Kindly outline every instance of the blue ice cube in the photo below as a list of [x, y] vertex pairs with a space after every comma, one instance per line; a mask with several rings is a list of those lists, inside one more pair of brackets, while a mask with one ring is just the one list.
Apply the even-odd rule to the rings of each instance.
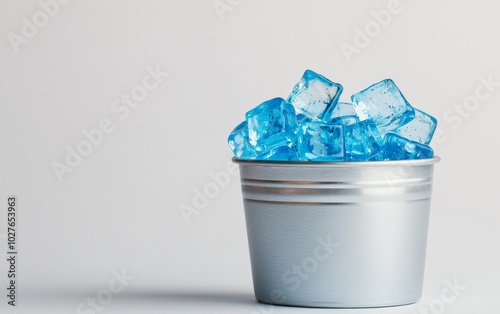
[[284, 161], [295, 161], [299, 160], [299, 156], [296, 148], [294, 145], [288, 144], [290, 145], [283, 145], [274, 147], [267, 152], [261, 155], [257, 156], [256, 160], [261, 160]]
[[332, 119], [337, 117], [348, 116], [356, 116], [357, 114], [352, 103], [348, 102], [339, 102], [333, 107], [332, 108], [330, 114], [330, 119]]
[[321, 120], [330, 107], [336, 104], [343, 89], [341, 85], [333, 82], [321, 75], [310, 70], [306, 70], [299, 82], [295, 86], [286, 100], [294, 106], [298, 114], [301, 113], [312, 119]]
[[296, 142], [296, 131], [298, 127], [297, 120], [294, 107], [281, 98], [275, 98], [264, 102], [255, 108], [246, 113], [246, 119], [248, 127], [249, 142], [257, 152], [267, 152], [273, 147]]
[[296, 119], [297, 117], [297, 122], [300, 124], [304, 122], [311, 121], [312, 119], [307, 116], [303, 114], [299, 114], [301, 113], [297, 114]]
[[298, 134], [298, 149], [301, 160], [320, 161], [340, 161], [344, 160], [344, 147], [343, 126], [316, 121], [304, 122], [299, 129]]
[[393, 81], [391, 79], [387, 79], [372, 85], [364, 90], [351, 96], [356, 111], [361, 120], [373, 119], [382, 135], [383, 135], [407, 123], [413, 119], [415, 114], [413, 108], [407, 101]]
[[386, 160], [395, 160], [418, 159], [430, 158], [434, 155], [432, 148], [426, 145], [421, 144], [417, 142], [413, 141], [392, 133], [387, 133], [384, 139], [385, 141], [384, 155]]
[[383, 160], [384, 157], [383, 153], [384, 145], [384, 141], [375, 123], [370, 119], [353, 124], [344, 127], [345, 157], [345, 161], [362, 161]]
[[359, 118], [355, 115], [348, 115], [344, 116], [340, 116], [332, 118], [328, 123], [333, 124], [340, 124], [344, 126], [346, 126], [354, 124], [359, 122]]
[[245, 159], [254, 159], [257, 157], [257, 153], [253, 147], [250, 144], [248, 140], [248, 132], [247, 123], [248, 122], [244, 121], [238, 125], [230, 134], [228, 139], [228, 143], [236, 158]]
[[402, 126], [401, 126], [393, 131], [392, 132], [397, 134], [408, 139], [418, 142], [427, 146], [431, 141], [437, 125], [437, 120], [433, 117], [422, 111], [418, 109], [414, 108], [415, 116], [413, 120]]

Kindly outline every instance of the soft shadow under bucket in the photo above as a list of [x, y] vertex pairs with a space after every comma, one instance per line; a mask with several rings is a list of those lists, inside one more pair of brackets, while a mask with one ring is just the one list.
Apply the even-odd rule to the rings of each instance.
[[431, 200], [434, 164], [439, 161], [439, 156], [429, 159], [396, 161], [354, 162], [284, 162], [232, 160], [239, 164], [255, 295], [258, 300], [267, 303], [311, 307], [340, 307], [344, 308], [394, 306], [418, 302], [422, 293], [429, 213]]

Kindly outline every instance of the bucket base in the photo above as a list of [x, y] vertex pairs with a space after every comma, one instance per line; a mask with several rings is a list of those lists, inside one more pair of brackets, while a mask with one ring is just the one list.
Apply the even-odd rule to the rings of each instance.
[[409, 202], [378, 203], [362, 206], [358, 204], [282, 204], [259, 202], [245, 200], [245, 211], [251, 256], [255, 296], [260, 302], [293, 306], [353, 308], [394, 306], [415, 303], [420, 299], [422, 292], [428, 218], [429, 200]]
[[395, 307], [400, 306], [404, 306], [411, 305], [416, 303], [421, 299], [410, 301], [392, 301], [374, 304], [366, 304], [362, 305], [358, 304], [341, 304], [334, 302], [307, 302], [305, 303], [301, 302], [297, 303], [291, 302], [287, 302], [279, 304], [275, 303], [267, 302], [264, 300], [260, 300], [256, 298], [258, 302], [265, 304], [273, 305], [277, 306], [298, 307], [316, 308], [335, 309], [353, 309], [376, 308]]

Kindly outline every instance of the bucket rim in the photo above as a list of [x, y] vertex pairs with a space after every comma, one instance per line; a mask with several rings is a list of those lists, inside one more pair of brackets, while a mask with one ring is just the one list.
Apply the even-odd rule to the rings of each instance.
[[303, 167], [307, 166], [318, 167], [363, 167], [398, 166], [422, 166], [434, 164], [440, 162], [442, 159], [438, 156], [434, 156], [430, 158], [420, 159], [394, 160], [374, 161], [282, 161], [241, 159], [234, 157], [232, 158], [232, 162], [242, 165], [248, 165], [290, 167], [296, 166]]

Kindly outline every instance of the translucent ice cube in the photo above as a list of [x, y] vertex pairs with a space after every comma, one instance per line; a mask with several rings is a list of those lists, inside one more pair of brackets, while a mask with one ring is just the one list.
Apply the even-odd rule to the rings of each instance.
[[246, 120], [248, 127], [248, 131], [249, 141], [256, 151], [264, 153], [276, 146], [285, 145], [295, 142], [296, 138], [295, 134], [298, 127], [297, 120], [294, 107], [281, 98], [274, 98], [263, 103], [246, 113]]
[[311, 121], [312, 119], [307, 116], [303, 114], [297, 114], [296, 119], [297, 117], [297, 122], [300, 124], [304, 122]]
[[356, 111], [360, 120], [373, 119], [382, 135], [383, 135], [405, 124], [414, 118], [414, 110], [404, 97], [394, 82], [390, 79], [387, 79], [372, 85], [364, 90], [351, 96]]
[[416, 159], [420, 159], [429, 158], [433, 157], [433, 151], [431, 147], [419, 143], [405, 138], [393, 133], [387, 133], [384, 139], [385, 141], [384, 156], [386, 160], [397, 160]]
[[418, 109], [414, 108], [415, 116], [413, 120], [404, 125], [399, 127], [392, 132], [406, 138], [420, 143], [426, 145], [430, 143], [436, 128], [437, 124], [437, 120], [433, 117], [422, 111]]
[[344, 149], [343, 126], [314, 121], [303, 123], [299, 129], [298, 134], [298, 149], [301, 160], [322, 161], [340, 161], [344, 160]]
[[343, 87], [310, 70], [307, 70], [291, 92], [286, 101], [280, 97], [266, 101], [245, 114], [246, 120], [235, 128], [229, 136], [228, 143], [236, 157], [242, 159], [288, 161], [361, 161], [415, 159], [433, 157], [433, 152], [429, 145], [437, 124], [436, 119], [422, 111], [412, 107], [392, 80], [387, 79], [377, 83], [351, 96], [352, 103], [346, 102], [338, 102]]
[[265, 153], [256, 157], [257, 160], [262, 160], [285, 161], [295, 161], [299, 160], [299, 156], [297, 151], [296, 146], [288, 144], [290, 145], [284, 145], [273, 147], [272, 149]]
[[228, 139], [228, 143], [236, 158], [245, 159], [253, 159], [257, 156], [257, 152], [255, 150], [250, 144], [248, 140], [248, 132], [247, 123], [248, 122], [244, 121], [238, 125], [230, 134]]
[[359, 122], [359, 118], [355, 115], [347, 115], [345, 116], [341, 116], [333, 118], [329, 121], [327, 121], [331, 124], [340, 124], [344, 126], [346, 126], [354, 124]]
[[352, 103], [348, 102], [339, 102], [333, 107], [332, 108], [330, 114], [330, 119], [343, 116], [356, 116], [357, 114]]
[[384, 157], [383, 153], [384, 145], [384, 141], [381, 136], [375, 123], [370, 119], [353, 124], [344, 127], [345, 157], [345, 161], [361, 161], [382, 160]]
[[287, 101], [293, 105], [298, 113], [302, 113], [312, 119], [321, 120], [330, 107], [336, 104], [343, 89], [341, 85], [331, 81], [321, 75], [310, 70], [306, 70], [303, 76], [293, 89], [287, 99]]

